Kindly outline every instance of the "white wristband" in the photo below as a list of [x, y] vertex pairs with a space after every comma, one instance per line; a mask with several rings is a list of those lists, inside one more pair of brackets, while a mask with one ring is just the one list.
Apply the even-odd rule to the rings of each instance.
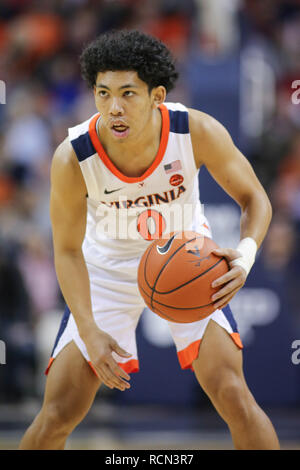
[[253, 238], [249, 237], [248, 237], [241, 240], [237, 248], [236, 248], [239, 253], [240, 251], [241, 257], [234, 260], [230, 263], [234, 266], [241, 266], [246, 272], [248, 277], [248, 275], [255, 261], [256, 251], [257, 253], [257, 244]]

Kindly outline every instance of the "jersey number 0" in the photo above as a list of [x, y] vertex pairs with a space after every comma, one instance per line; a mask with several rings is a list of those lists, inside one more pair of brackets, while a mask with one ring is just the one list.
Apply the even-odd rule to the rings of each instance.
[[[138, 217], [137, 222], [137, 229], [140, 234], [144, 239], [149, 241], [161, 238], [166, 228], [166, 221], [161, 213], [153, 209], [147, 209], [141, 213]], [[154, 225], [154, 230], [150, 233], [149, 227], [151, 220]]]

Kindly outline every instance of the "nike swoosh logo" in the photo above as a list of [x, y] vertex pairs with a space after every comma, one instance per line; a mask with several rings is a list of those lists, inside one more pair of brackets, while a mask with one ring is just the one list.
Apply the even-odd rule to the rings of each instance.
[[105, 187], [104, 194], [110, 194], [114, 192], [119, 191], [124, 188], [120, 188], [108, 191]]
[[157, 246], [157, 252], [162, 255], [166, 254], [169, 250], [177, 234], [176, 232], [166, 243], [166, 244], [160, 247], [161, 246]]

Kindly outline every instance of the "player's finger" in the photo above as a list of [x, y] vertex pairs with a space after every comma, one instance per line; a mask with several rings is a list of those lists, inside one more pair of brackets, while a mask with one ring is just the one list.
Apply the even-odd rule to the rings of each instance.
[[125, 388], [125, 383], [121, 382], [111, 371], [108, 365], [107, 364], [103, 364], [101, 367], [101, 372], [102, 370], [104, 377], [105, 375], [106, 382], [104, 383], [109, 384], [110, 387], [111, 385], [111, 388], [117, 388], [122, 391], [124, 391], [126, 387]]
[[111, 374], [111, 373], [109, 368], [106, 363], [102, 362], [98, 368], [98, 373], [100, 374], [104, 381], [105, 385], [106, 385], [111, 388], [115, 388], [115, 387], [117, 384], [114, 379], [116, 378]]
[[115, 385], [111, 379], [109, 372], [106, 366], [107, 365], [102, 365], [101, 368], [101, 374], [104, 379], [104, 383], [110, 388], [112, 389], [115, 388]]
[[118, 343], [114, 342], [111, 345], [112, 349], [119, 355], [123, 357], [131, 357], [132, 355], [119, 346]]
[[212, 301], [214, 302], [218, 300], [219, 299], [221, 299], [226, 296], [229, 295], [236, 290], [242, 287], [242, 283], [240, 279], [235, 279], [230, 282], [223, 288], [219, 290], [219, 291], [212, 295]]
[[225, 274], [219, 278], [218, 278], [212, 282], [212, 287], [215, 288], [227, 283], [233, 279], [240, 275], [240, 271], [237, 269], [233, 268]]
[[104, 355], [101, 361], [98, 366], [98, 370], [101, 371], [101, 372], [105, 379], [105, 383], [110, 385], [111, 386], [119, 388], [123, 390], [124, 386], [127, 382], [125, 382], [112, 372], [110, 365], [114, 363], [117, 365], [117, 364], [114, 360], [111, 355], [111, 353], [107, 353], [109, 354]]
[[101, 380], [102, 380], [102, 378], [99, 373], [99, 372], [95, 366], [91, 361], [90, 364], [91, 368], [97, 377]]
[[[115, 371], [118, 372], [119, 367], [115, 360], [110, 356], [106, 361], [106, 365], [105, 363], [106, 369], [105, 368], [106, 372], [109, 376], [110, 380], [119, 388], [123, 390], [124, 388], [128, 388], [130, 387], [128, 383], [119, 376], [117, 372], [116, 374]], [[120, 368], [122, 373], [123, 372], [121, 368]]]
[[110, 367], [110, 368], [117, 377], [121, 377], [125, 379], [126, 380], [130, 380], [130, 376], [121, 368], [115, 360], [111, 357], [107, 362]]
[[239, 288], [232, 292], [228, 295], [224, 297], [218, 301], [214, 303], [215, 308], [220, 310], [226, 306], [236, 294], [239, 290]]
[[240, 257], [241, 257], [241, 255], [239, 251], [234, 249], [229, 248], [225, 249], [220, 249], [220, 248], [212, 251], [212, 253], [216, 254], [218, 256], [222, 256], [226, 257], [229, 261], [231, 261]]
[[101, 370], [98, 367], [97, 371], [95, 367], [95, 371], [96, 370], [98, 376], [102, 382], [103, 383], [108, 387], [111, 389], [113, 389], [114, 388], [112, 384], [113, 383], [110, 383], [108, 376]]

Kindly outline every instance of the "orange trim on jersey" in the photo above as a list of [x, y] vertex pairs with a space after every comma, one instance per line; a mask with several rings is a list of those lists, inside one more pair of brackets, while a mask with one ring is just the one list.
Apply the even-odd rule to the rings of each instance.
[[90, 122], [89, 129], [89, 133], [93, 144], [98, 154], [102, 161], [109, 170], [117, 177], [121, 180], [127, 183], [132, 183], [139, 182], [151, 175], [158, 166], [162, 160], [166, 150], [169, 136], [170, 126], [170, 120], [168, 108], [164, 105], [162, 103], [159, 107], [162, 115], [162, 126], [160, 143], [158, 151], [156, 156], [150, 167], [146, 170], [142, 176], [138, 177], [130, 177], [123, 174], [114, 164], [106, 153], [99, 139], [96, 128], [96, 124], [100, 116], [100, 113], [94, 116]]

